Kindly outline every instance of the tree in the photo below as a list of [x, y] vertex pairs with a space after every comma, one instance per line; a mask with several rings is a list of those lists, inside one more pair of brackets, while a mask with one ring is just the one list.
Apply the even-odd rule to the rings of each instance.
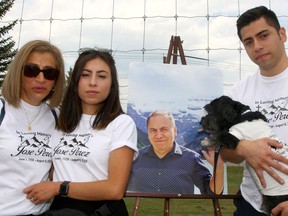
[[[18, 49], [14, 49], [15, 41], [11, 38], [13, 37], [9, 36], [5, 37], [5, 36], [9, 31], [13, 29], [13, 28], [16, 24], [18, 20], [14, 20], [6, 25], [0, 26], [0, 88], [2, 85], [2, 83], [5, 75], [7, 71], [7, 67], [12, 60], [15, 55]], [[3, 18], [13, 5], [15, 0], [0, 0], [0, 20]]]
[[72, 70], [71, 66], [68, 72], [67, 70], [65, 81], [66, 79], [66, 87], [67, 87], [70, 81], [73, 68]]

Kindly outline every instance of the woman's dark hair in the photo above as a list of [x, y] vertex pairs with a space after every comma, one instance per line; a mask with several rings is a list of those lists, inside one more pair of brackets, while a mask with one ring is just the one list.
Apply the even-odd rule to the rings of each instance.
[[264, 6], [259, 6], [248, 10], [241, 15], [238, 19], [236, 23], [237, 28], [237, 32], [238, 36], [242, 42], [241, 31], [241, 29], [246, 26], [250, 24], [250, 23], [258, 20], [263, 17], [266, 21], [268, 25], [272, 26], [278, 33], [281, 27], [280, 24], [276, 15], [273, 11], [269, 9]]
[[107, 98], [103, 102], [101, 107], [97, 111], [95, 120], [91, 126], [95, 129], [104, 129], [112, 121], [118, 116], [124, 112], [121, 106], [119, 92], [119, 86], [116, 67], [115, 62], [112, 56], [109, 52], [91, 49], [81, 52], [75, 63], [70, 79], [67, 90], [64, 97], [62, 104], [60, 108], [59, 121], [59, 129], [65, 132], [72, 132], [76, 128], [79, 123], [81, 118], [82, 112], [81, 100], [78, 94], [78, 84], [84, 68], [85, 64], [89, 61], [94, 59], [99, 58], [106, 62], [110, 69], [112, 82], [110, 92]]

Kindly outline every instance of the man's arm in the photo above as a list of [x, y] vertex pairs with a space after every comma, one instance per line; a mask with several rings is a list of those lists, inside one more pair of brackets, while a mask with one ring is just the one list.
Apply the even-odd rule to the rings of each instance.
[[282, 185], [285, 181], [270, 168], [272, 167], [287, 175], [288, 175], [288, 169], [281, 165], [279, 162], [284, 162], [282, 163], [288, 164], [288, 159], [283, 156], [272, 151], [270, 148], [272, 146], [276, 148], [282, 148], [282, 145], [276, 141], [266, 138], [262, 138], [257, 140], [253, 141], [244, 140], [240, 141], [235, 149], [228, 149], [222, 148], [220, 154], [224, 161], [228, 161], [234, 163], [239, 163], [245, 160], [255, 171], [263, 187], [266, 187], [266, 183], [263, 175], [263, 171], [265, 171], [270, 175], [278, 182]]

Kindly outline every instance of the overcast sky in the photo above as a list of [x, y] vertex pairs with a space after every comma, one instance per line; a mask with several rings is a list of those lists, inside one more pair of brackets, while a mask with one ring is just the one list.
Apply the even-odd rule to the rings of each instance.
[[[275, 11], [284, 27], [288, 28], [288, 5], [287, 0], [145, 0], [45, 0], [15, 0], [14, 6], [1, 21], [0, 25], [4, 25], [11, 20], [19, 19], [18, 23], [9, 34], [13, 36], [18, 48], [31, 39], [44, 39], [49, 40], [61, 49], [65, 58], [66, 70], [72, 67], [77, 57], [77, 51], [82, 47], [95, 47], [112, 49], [117, 65], [120, 77], [125, 77], [128, 73], [130, 62], [153, 62], [163, 63], [163, 58], [167, 54], [171, 36], [180, 36], [183, 41], [182, 45], [186, 56], [187, 64], [197, 64], [220, 68], [224, 73], [224, 83], [229, 84], [254, 72], [256, 68], [247, 57], [244, 51], [239, 54], [240, 43], [236, 34], [235, 23], [238, 15], [252, 7], [264, 5]], [[179, 58], [178, 63], [182, 63]]]

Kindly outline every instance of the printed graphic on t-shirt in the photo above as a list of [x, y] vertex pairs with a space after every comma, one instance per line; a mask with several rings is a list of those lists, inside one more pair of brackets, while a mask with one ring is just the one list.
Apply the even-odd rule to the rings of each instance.
[[264, 101], [265, 100], [255, 101], [255, 105], [256, 109], [265, 115], [271, 128], [278, 127], [287, 126], [288, 122], [288, 97], [282, 97], [277, 99]]
[[[265, 115], [268, 121], [269, 126], [273, 129], [284, 127], [288, 125], [288, 97], [280, 97], [280, 98], [273, 100], [265, 100], [255, 101], [255, 105], [258, 111], [259, 111]], [[274, 137], [269, 138], [274, 139], [284, 145], [284, 148], [278, 149], [272, 148], [272, 150], [279, 154], [283, 155], [284, 157], [288, 157], [288, 143], [284, 143], [279, 137], [275, 135]]]
[[90, 133], [86, 133], [88, 134], [63, 134], [60, 139], [58, 144], [54, 149], [54, 155], [53, 155], [55, 160], [68, 160], [76, 162], [77, 161], [86, 163], [88, 157], [90, 153], [89, 147], [86, 145], [89, 141], [92, 136]]
[[38, 132], [24, 132], [16, 131], [16, 134], [19, 141], [19, 145], [15, 151], [11, 153], [11, 156], [14, 157], [18, 158], [20, 160], [33, 162], [46, 163], [51, 163], [52, 152], [52, 148], [49, 144], [51, 138], [51, 134], [49, 134]]

